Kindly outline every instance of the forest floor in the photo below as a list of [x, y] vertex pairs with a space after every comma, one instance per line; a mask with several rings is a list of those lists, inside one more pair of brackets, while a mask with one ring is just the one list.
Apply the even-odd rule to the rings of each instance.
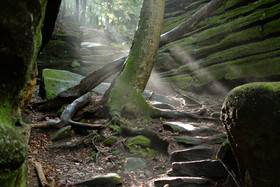
[[[124, 168], [124, 164], [129, 157], [133, 157], [127, 148], [126, 141], [129, 137], [125, 136], [118, 136], [118, 140], [116, 146], [117, 154], [109, 147], [104, 146], [103, 141], [97, 141], [93, 143], [90, 139], [72, 149], [68, 146], [82, 139], [86, 134], [72, 131], [72, 136], [55, 142], [50, 140], [58, 129], [40, 129], [32, 128], [29, 142], [28, 171], [29, 178], [27, 187], [36, 187], [40, 186], [34, 163], [39, 162], [42, 166], [46, 178], [50, 186], [73, 186], [76, 182], [86, 180], [99, 175], [111, 173], [117, 173], [121, 178], [123, 187], [145, 187], [154, 186], [154, 180], [163, 177], [168, 177], [167, 173], [172, 169], [172, 164], [170, 155], [177, 150], [181, 150], [193, 147], [198, 144], [179, 143], [176, 141], [176, 137], [184, 135], [181, 131], [173, 131], [165, 125], [168, 122], [190, 125], [195, 129], [209, 129], [213, 128], [216, 132], [200, 131], [201, 133], [191, 133], [192, 138], [203, 138], [207, 139], [217, 134], [225, 133], [221, 123], [218, 118], [221, 105], [224, 97], [207, 95], [199, 95], [193, 94], [192, 97], [204, 104], [200, 105], [186, 103], [186, 104], [174, 109], [191, 113], [200, 111], [204, 111], [201, 116], [206, 118], [203, 120], [185, 118], [178, 120], [167, 120], [161, 119], [155, 120], [150, 124], [144, 124], [134, 121], [129, 121], [133, 124], [137, 124], [136, 128], [148, 128], [157, 134], [160, 138], [169, 143], [152, 156], [141, 157], [146, 164], [145, 168], [133, 170], [128, 170]], [[34, 124], [52, 119], [61, 118], [57, 112], [40, 112], [28, 107], [24, 113], [25, 122]], [[87, 35], [95, 36], [95, 38], [87, 37], [86, 42], [95, 42], [106, 44], [107, 36], [103, 35], [98, 37], [88, 28], [82, 28]], [[205, 146], [211, 148], [213, 152], [211, 159], [215, 159], [216, 154], [222, 142], [210, 143], [207, 141], [201, 141], [199, 145]], [[227, 177], [214, 182], [210, 186], [230, 186]], [[43, 100], [38, 96], [38, 87], [34, 90], [34, 94], [30, 104]], [[101, 137], [107, 138], [115, 132], [108, 128], [102, 132]], [[114, 59], [128, 52], [126, 48], [119, 51], [111, 57]], [[88, 59], [80, 64], [87, 63], [86, 70], [88, 70], [88, 63], [99, 65], [94, 61], [88, 61]], [[152, 90], [158, 92], [162, 90], [166, 94], [170, 94], [165, 86], [161, 89]], [[92, 122], [100, 122], [107, 119], [88, 119]], [[160, 85], [159, 80], [153, 77], [154, 85]], [[216, 120], [204, 120], [207, 118], [211, 119], [216, 112]], [[153, 89], [153, 84], [149, 83], [148, 88]], [[97, 55], [89, 55], [94, 59]], [[97, 150], [101, 153], [96, 156]], [[100, 41], [96, 41], [97, 37]]]
[[[119, 136], [118, 141], [120, 145], [118, 154], [114, 154], [109, 147], [105, 147], [102, 141], [94, 143], [102, 153], [98, 157], [91, 155], [96, 149], [90, 140], [74, 148], [60, 148], [61, 145], [68, 145], [78, 141], [86, 135], [73, 132], [71, 138], [67, 138], [56, 142], [50, 141], [56, 130], [57, 129], [31, 129], [31, 134], [29, 144], [28, 168], [29, 178], [28, 187], [40, 187], [34, 164], [36, 162], [41, 163], [48, 182], [54, 186], [70, 186], [79, 181], [82, 181], [101, 174], [116, 173], [120, 175], [124, 187], [141, 186], [154, 186], [154, 180], [161, 177], [166, 177], [168, 172], [172, 167], [170, 160], [171, 153], [176, 150], [180, 150], [192, 147], [194, 145], [189, 145], [177, 143], [174, 138], [180, 134], [180, 132], [173, 132], [164, 127], [165, 120], [156, 120], [151, 124], [138, 124], [138, 127], [148, 127], [153, 130], [164, 140], [168, 141], [169, 145], [166, 148], [167, 152], [159, 152], [153, 156], [142, 157], [147, 166], [142, 169], [132, 170], [128, 170], [123, 167], [127, 157], [130, 157], [129, 151], [126, 148], [124, 143], [128, 137]], [[59, 115], [53, 113], [33, 111], [30, 107], [25, 112], [26, 119], [32, 123], [38, 123], [53, 118], [59, 118]], [[173, 122], [194, 123], [202, 127], [216, 126], [217, 133], [225, 133], [220, 121], [194, 120], [187, 119], [171, 120]], [[212, 98], [208, 96], [205, 101], [208, 105], [221, 104], [222, 98]], [[176, 109], [191, 112], [199, 110], [200, 106], [188, 105]], [[220, 144], [208, 144], [207, 142], [200, 144], [211, 147], [216, 154]], [[36, 90], [31, 102], [37, 102], [42, 99], [38, 96], [38, 90]], [[102, 133], [106, 138], [114, 133], [108, 128]], [[213, 186], [224, 186], [219, 181]], [[211, 134], [204, 133], [200, 136], [211, 136]], [[206, 112], [204, 116], [206, 117], [210, 114]], [[211, 159], [214, 159], [215, 155], [214, 153]], [[94, 119], [99, 121], [104, 119]], [[131, 121], [133, 124], [135, 121]]]

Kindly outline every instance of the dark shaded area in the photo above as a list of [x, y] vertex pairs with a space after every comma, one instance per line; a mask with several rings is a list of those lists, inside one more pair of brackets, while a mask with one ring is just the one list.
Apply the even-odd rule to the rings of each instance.
[[227, 132], [229, 141], [234, 155], [238, 163], [242, 186], [279, 186], [279, 146], [278, 144], [280, 140], [279, 135], [279, 111], [280, 102], [279, 97], [280, 93], [279, 82], [273, 83], [252, 83], [241, 86], [232, 90], [225, 100], [222, 109], [221, 119]]
[[41, 51], [50, 40], [54, 29], [56, 20], [59, 12], [60, 5], [62, 0], [48, 0], [45, 16], [44, 23], [42, 30], [42, 38], [43, 36], [42, 44], [40, 50]]

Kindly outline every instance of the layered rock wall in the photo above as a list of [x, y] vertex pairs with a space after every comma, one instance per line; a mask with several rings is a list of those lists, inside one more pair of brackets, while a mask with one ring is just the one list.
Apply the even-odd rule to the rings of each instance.
[[[280, 76], [280, 41], [280, 5], [278, 1], [274, 0], [251, 0], [247, 1], [237, 0], [228, 0], [224, 5], [198, 25], [196, 30], [183, 36], [178, 40], [160, 49], [158, 54], [156, 70], [163, 72], [161, 75], [175, 88], [183, 90], [201, 91], [206, 90], [218, 93], [227, 93], [227, 91], [235, 86], [248, 82], [268, 80], [279, 80]], [[209, 0], [192, 0], [188, 1], [178, 0], [168, 0], [166, 3], [163, 33], [175, 27], [187, 19], [194, 13], [209, 2]]]

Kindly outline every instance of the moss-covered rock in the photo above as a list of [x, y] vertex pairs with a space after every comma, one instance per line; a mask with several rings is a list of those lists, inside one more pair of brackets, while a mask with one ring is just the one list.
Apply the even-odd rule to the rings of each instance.
[[[163, 71], [162, 75], [166, 81], [170, 83], [171, 87], [189, 91], [212, 91], [223, 94], [226, 93], [235, 86], [249, 82], [256, 81], [270, 80], [272, 81], [279, 80], [279, 38], [279, 16], [280, 4], [273, 0], [255, 0], [249, 1], [233, 0], [229, 0], [215, 12], [201, 22], [194, 31], [186, 34], [179, 39], [169, 44], [159, 51], [156, 66], [156, 70]], [[167, 31], [183, 22], [208, 2], [207, 0], [190, 1], [168, 0], [166, 4], [165, 18], [163, 26], [163, 31]], [[171, 62], [172, 66], [167, 64]]]
[[280, 82], [270, 82], [268, 83], [253, 83], [240, 86], [231, 91], [225, 100], [222, 108], [221, 119], [226, 129], [229, 141], [234, 154], [239, 166], [241, 179], [244, 186], [279, 186], [280, 171], [279, 169], [280, 161], [279, 163], [280, 152], [279, 148], [280, 134], [279, 126], [280, 122]]
[[156, 151], [152, 149], [151, 148], [151, 140], [145, 136], [139, 135], [128, 139], [126, 143], [130, 151], [130, 152], [133, 156], [142, 157], [154, 155], [156, 154]]
[[134, 147], [139, 146], [143, 148], [149, 148], [151, 145], [151, 140], [148, 138], [144, 136], [140, 135], [136, 136], [132, 138], [129, 138], [126, 143], [128, 147]]
[[106, 139], [105, 139], [103, 143], [104, 143], [104, 146], [110, 147], [114, 145], [118, 140], [119, 139], [115, 136], [112, 136], [110, 137]]
[[63, 70], [48, 69], [44, 69], [42, 75], [46, 99], [48, 99], [55, 96], [61, 92], [65, 90], [78, 84], [83, 78], [83, 76]]
[[20, 1], [8, 0], [0, 1], [0, 28], [1, 32], [0, 37], [1, 42], [0, 47], [0, 134], [0, 185], [8, 187], [21, 186], [26, 186], [27, 174], [26, 166], [27, 148], [27, 144], [29, 137], [29, 127], [22, 122], [21, 117], [22, 110], [26, 107], [31, 97], [33, 87], [35, 83], [36, 71], [35, 61], [41, 45], [42, 39], [42, 34], [41, 34], [47, 1], [39, 0], [30, 1], [24, 0]]
[[122, 183], [121, 177], [118, 174], [114, 173], [108, 173], [110, 174], [102, 175], [98, 175], [84, 181], [78, 182], [73, 185], [76, 186], [98, 186], [96, 187], [106, 186], [111, 187], [116, 186], [120, 186]]
[[39, 76], [41, 76], [41, 72], [44, 68], [49, 67], [66, 70], [75, 70], [75, 68], [71, 66], [74, 61], [79, 61], [80, 57], [80, 50], [82, 39], [82, 33], [79, 27], [79, 23], [71, 17], [67, 16], [68, 17], [59, 16], [59, 18], [56, 22], [56, 28], [53, 33], [49, 41], [39, 55], [37, 61], [39, 68]]

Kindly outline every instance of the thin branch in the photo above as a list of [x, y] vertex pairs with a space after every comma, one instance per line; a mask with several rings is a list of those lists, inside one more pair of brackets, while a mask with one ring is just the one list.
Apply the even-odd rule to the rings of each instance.
[[42, 165], [38, 162], [35, 162], [35, 166], [40, 182], [43, 187], [46, 187], [50, 186], [50, 185], [46, 179], [45, 175], [43, 171]]
[[233, 175], [228, 169], [224, 163], [219, 159], [217, 159], [223, 166], [228, 173], [231, 177], [235, 183], [236, 186], [239, 187], [240, 187], [240, 186]]
[[51, 148], [58, 148], [62, 149], [75, 148], [77, 147], [89, 139], [96, 135], [96, 132], [92, 132], [94, 133], [91, 133], [84, 137], [80, 140], [77, 141], [72, 144], [65, 144], [54, 146], [49, 147]]

